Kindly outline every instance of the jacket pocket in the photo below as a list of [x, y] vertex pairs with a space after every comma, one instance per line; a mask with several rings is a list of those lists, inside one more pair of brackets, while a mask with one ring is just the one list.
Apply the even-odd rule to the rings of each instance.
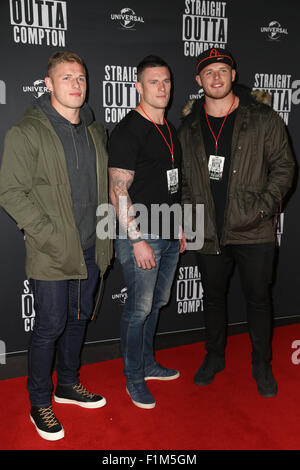
[[59, 215], [59, 210], [58, 191], [62, 185], [39, 184], [35, 186], [34, 191], [34, 196], [40, 207], [43, 212], [49, 216], [55, 215]]
[[53, 230], [51, 234], [44, 244], [41, 246], [40, 251], [45, 254], [46, 254], [52, 258], [58, 260], [65, 252], [66, 247], [65, 246], [65, 240], [64, 236], [62, 236], [61, 232], [60, 234], [57, 228], [57, 225], [54, 218], [52, 218]]
[[230, 211], [228, 215], [228, 229], [232, 231], [242, 232], [258, 228], [264, 218], [265, 210], [261, 199], [262, 191], [258, 191], [246, 189], [238, 189], [232, 197], [232, 200], [230, 206]]

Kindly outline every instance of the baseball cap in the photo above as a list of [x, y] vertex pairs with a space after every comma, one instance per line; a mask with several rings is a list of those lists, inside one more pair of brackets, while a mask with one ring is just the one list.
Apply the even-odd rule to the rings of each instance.
[[233, 68], [235, 68], [235, 63], [233, 58], [230, 52], [226, 49], [214, 48], [212, 48], [205, 51], [201, 54], [198, 56], [197, 61], [196, 70], [197, 68], [197, 74], [199, 74], [202, 69], [208, 65], [214, 63], [218, 62], [225, 63], [229, 65]]

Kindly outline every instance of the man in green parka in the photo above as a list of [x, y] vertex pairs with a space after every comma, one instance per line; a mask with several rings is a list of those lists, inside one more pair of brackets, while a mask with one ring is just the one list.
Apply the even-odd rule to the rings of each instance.
[[51, 378], [53, 361], [56, 355], [57, 384], [54, 399], [57, 403], [70, 403], [89, 408], [98, 408], [106, 404], [105, 398], [90, 392], [80, 384], [78, 374], [80, 363], [80, 355], [87, 324], [97, 306], [95, 301], [99, 279], [106, 271], [112, 255], [112, 244], [110, 239], [99, 239], [96, 235], [96, 212], [99, 205], [108, 203], [106, 136], [103, 126], [95, 121], [91, 110], [85, 101], [87, 85], [86, 70], [82, 59], [75, 53], [68, 51], [58, 51], [49, 58], [45, 82], [50, 94], [46, 93], [26, 110], [21, 120], [7, 132], [0, 176], [0, 203], [25, 234], [26, 252], [26, 273], [33, 291], [36, 317], [28, 352], [28, 386], [31, 409], [30, 417], [41, 437], [48, 440], [56, 440], [64, 437], [64, 429], [54, 414], [51, 406], [52, 384]]

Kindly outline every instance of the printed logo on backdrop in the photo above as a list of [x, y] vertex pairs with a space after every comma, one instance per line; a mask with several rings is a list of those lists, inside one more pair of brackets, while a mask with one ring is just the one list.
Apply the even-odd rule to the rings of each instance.
[[201, 99], [204, 95], [203, 87], [202, 89], [201, 87], [198, 91], [198, 93], [193, 93], [189, 95], [189, 100]]
[[0, 80], [0, 104], [6, 104], [6, 86], [4, 81]]
[[135, 30], [136, 23], [144, 23], [144, 19], [143, 17], [138, 15], [130, 8], [125, 7], [127, 8], [122, 8], [122, 10], [118, 13], [112, 13], [111, 16], [111, 20], [113, 21], [117, 21], [118, 23], [121, 27], [120, 29], [127, 30]]
[[0, 364], [6, 364], [6, 345], [4, 341], [2, 340], [0, 340]]
[[116, 65], [105, 65], [104, 69], [105, 71], [104, 78], [102, 86], [103, 90], [103, 104], [105, 119], [105, 123], [117, 123], [123, 119], [127, 113], [137, 106], [139, 102], [139, 95], [136, 90], [135, 86], [136, 78], [136, 67]]
[[185, 56], [197, 56], [204, 51], [213, 47], [221, 48], [225, 48], [226, 46], [228, 35], [228, 19], [226, 16], [226, 2], [216, 1], [186, 0], [182, 26], [182, 36]]
[[180, 267], [178, 276], [176, 284], [177, 289], [176, 290], [177, 310], [178, 314], [182, 314], [195, 313], [203, 311], [203, 289], [201, 279], [201, 274], [197, 266], [187, 266], [185, 267]]
[[279, 247], [281, 244], [281, 238], [283, 234], [284, 217], [284, 213], [280, 213], [280, 214], [277, 219], [276, 229], [276, 233], [278, 245]]
[[257, 72], [254, 76], [254, 83], [253, 90], [262, 90], [268, 92], [271, 96], [271, 106], [282, 118], [287, 126], [292, 108], [292, 104], [297, 105], [300, 103], [300, 80], [292, 80], [292, 74], [261, 73]]
[[35, 319], [34, 300], [32, 292], [30, 288], [30, 285], [28, 280], [24, 280], [23, 294], [21, 295], [22, 309], [22, 317], [24, 324], [24, 332], [28, 332], [32, 331], [34, 324]]
[[34, 81], [32, 85], [24, 85], [23, 88], [23, 92], [26, 93], [30, 93], [37, 99], [45, 93], [50, 93], [48, 89], [45, 84], [44, 80], [40, 79], [38, 79]]
[[49, 0], [9, 0], [10, 8], [10, 21], [12, 26], [14, 43], [23, 44], [60, 47], [65, 47], [66, 43], [67, 19], [67, 8], [66, 1]]
[[278, 41], [282, 39], [284, 37], [288, 35], [288, 31], [287, 28], [282, 27], [278, 21], [274, 20], [270, 22], [268, 26], [261, 27], [261, 33], [262, 33], [266, 34], [267, 40], [274, 41]]
[[120, 292], [112, 295], [112, 300], [116, 301], [118, 304], [123, 305], [125, 304], [128, 297], [127, 288], [128, 287], [123, 287]]

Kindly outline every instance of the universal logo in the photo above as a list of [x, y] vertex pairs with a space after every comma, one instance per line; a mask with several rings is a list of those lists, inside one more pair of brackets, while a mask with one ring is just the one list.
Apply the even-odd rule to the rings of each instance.
[[6, 86], [4, 81], [0, 80], [0, 104], [6, 104]]
[[279, 41], [284, 35], [288, 35], [288, 33], [287, 28], [283, 28], [278, 21], [274, 20], [270, 21], [269, 25], [265, 27], [261, 27], [261, 31], [262, 33], [266, 33], [267, 35], [268, 40], [275, 41]]
[[43, 95], [43, 94], [47, 92], [49, 93], [49, 91], [46, 86], [44, 80], [40, 79], [34, 81], [33, 85], [27, 85], [23, 86], [23, 92], [26, 93], [32, 93], [32, 94], [36, 99]]
[[144, 18], [141, 16], [136, 15], [136, 13], [130, 8], [124, 8], [119, 12], [121, 13], [112, 13], [111, 16], [111, 20], [115, 21], [115, 20], [119, 21], [120, 25], [121, 25], [121, 29], [130, 30], [135, 30], [135, 27], [136, 23], [144, 23]]
[[112, 300], [114, 300], [118, 302], [119, 304], [123, 305], [125, 304], [128, 297], [127, 291], [127, 287], [123, 287], [125, 288], [121, 289], [120, 293], [114, 294], [112, 296]]
[[200, 88], [196, 94], [194, 93], [190, 94], [189, 96], [189, 100], [195, 100], [203, 98], [204, 94], [203, 88]]

